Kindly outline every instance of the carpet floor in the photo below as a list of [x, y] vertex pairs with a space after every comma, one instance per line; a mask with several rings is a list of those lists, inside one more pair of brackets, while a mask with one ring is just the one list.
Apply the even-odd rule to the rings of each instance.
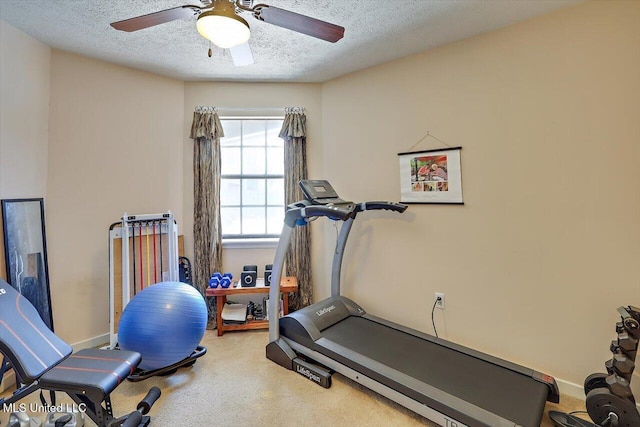
[[[139, 382], [125, 382], [112, 393], [112, 403], [115, 417], [131, 412], [150, 387], [157, 386], [162, 389], [162, 395], [151, 411], [151, 425], [157, 427], [178, 426], [182, 427], [211, 426], [231, 427], [299, 425], [330, 426], [431, 426], [435, 424], [383, 397], [338, 374], [333, 375], [333, 386], [329, 389], [324, 389], [266, 359], [264, 350], [268, 340], [268, 331], [250, 331], [226, 333], [219, 338], [214, 331], [207, 330], [202, 343], [209, 351], [191, 367], [181, 369], [171, 376], [155, 377]], [[542, 426], [547, 427], [554, 426], [546, 414], [549, 410], [571, 411], [584, 410], [584, 401], [563, 395], [561, 405], [547, 404]], [[21, 400], [21, 403], [39, 402], [38, 393]], [[0, 426], [6, 426], [8, 414], [1, 413]], [[65, 396], [58, 392], [58, 402], [72, 402]], [[30, 413], [44, 421], [46, 414]], [[85, 425], [96, 426], [88, 418]]]

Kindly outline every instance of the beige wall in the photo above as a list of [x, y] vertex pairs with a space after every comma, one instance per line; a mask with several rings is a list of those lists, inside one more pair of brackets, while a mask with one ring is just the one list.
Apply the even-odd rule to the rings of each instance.
[[[446, 311], [435, 313], [439, 332], [445, 338], [518, 362], [580, 385], [587, 374], [603, 370], [620, 305], [640, 305], [640, 125], [640, 24], [640, 2], [592, 2], [331, 81], [323, 85], [323, 149], [322, 172], [345, 197], [356, 199], [399, 199], [398, 152], [408, 151], [427, 131], [451, 146], [462, 146], [463, 206], [411, 205], [404, 218], [372, 214], [353, 229], [344, 291], [371, 312], [430, 333], [430, 313], [435, 291], [446, 293]], [[325, 252], [330, 253], [335, 232], [327, 225]], [[417, 149], [442, 148], [438, 142], [428, 137]]]
[[173, 211], [179, 224], [182, 220], [182, 196], [183, 82], [54, 50], [51, 62], [51, 91], [48, 182], [48, 248], [56, 332], [70, 342], [93, 338], [108, 332], [108, 227], [121, 218], [123, 212], [141, 214]]
[[[0, 199], [42, 197], [47, 195], [47, 175], [50, 63], [51, 49], [37, 40], [26, 35], [0, 19]], [[0, 277], [6, 278], [3, 239], [0, 239]], [[30, 52], [24, 57], [23, 52]]]

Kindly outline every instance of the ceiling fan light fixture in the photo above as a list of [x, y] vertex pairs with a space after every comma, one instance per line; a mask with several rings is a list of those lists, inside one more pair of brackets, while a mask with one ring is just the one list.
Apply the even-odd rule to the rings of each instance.
[[229, 13], [225, 10], [218, 11], [214, 9], [200, 14], [197, 21], [197, 30], [202, 36], [221, 48], [227, 49], [247, 42], [250, 37], [250, 30], [247, 21], [233, 12]]

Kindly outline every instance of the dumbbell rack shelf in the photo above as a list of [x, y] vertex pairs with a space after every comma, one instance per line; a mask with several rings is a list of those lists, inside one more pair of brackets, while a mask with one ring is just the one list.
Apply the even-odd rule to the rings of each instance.
[[[222, 317], [222, 311], [227, 300], [228, 295], [269, 293], [270, 286], [240, 287], [235, 280], [229, 288], [206, 288], [206, 297], [217, 297], [217, 314], [216, 319], [217, 335], [221, 336], [227, 331], [233, 331], [263, 329], [268, 328], [268, 320], [251, 320], [241, 324], [224, 324]], [[289, 277], [283, 277], [281, 280], [280, 290], [283, 296], [283, 314], [288, 314], [288, 301], [289, 293], [298, 291], [297, 277]]]

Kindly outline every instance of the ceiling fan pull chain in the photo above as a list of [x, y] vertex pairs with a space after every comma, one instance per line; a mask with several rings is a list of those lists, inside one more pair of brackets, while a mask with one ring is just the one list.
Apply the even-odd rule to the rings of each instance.
[[212, 56], [212, 52], [211, 41], [209, 40], [208, 56], [210, 59]]

